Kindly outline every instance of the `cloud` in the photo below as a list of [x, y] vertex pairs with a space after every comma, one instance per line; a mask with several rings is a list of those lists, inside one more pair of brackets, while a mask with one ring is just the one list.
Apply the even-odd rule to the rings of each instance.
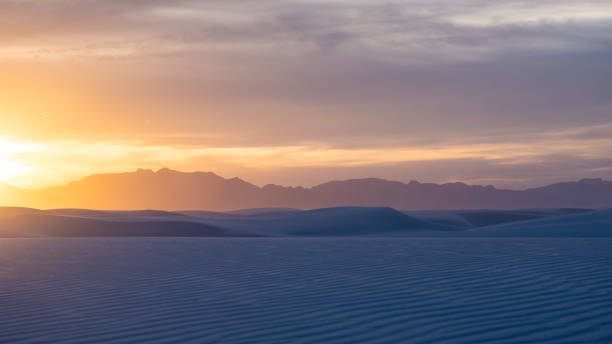
[[[382, 175], [390, 165], [433, 166], [448, 175], [437, 180], [453, 179], [452, 171], [474, 164], [483, 170], [460, 175], [471, 180], [510, 180], [507, 185], [530, 178], [505, 173], [516, 166], [545, 165], [559, 156], [567, 157], [568, 171], [591, 173], [569, 163], [581, 161], [599, 171], [607, 171], [605, 147], [609, 147], [612, 104], [612, 8], [608, 1], [540, 1], [536, 2], [467, 0], [463, 1], [440, 0], [423, 2], [346, 0], [182, 1], [11, 1], [0, 1], [0, 73], [7, 82], [0, 86], [0, 129], [50, 145], [42, 160], [64, 159], [54, 143], [64, 139], [88, 147], [120, 141], [122, 156], [108, 155], [105, 164], [85, 159], [87, 151], [71, 159], [102, 169], [111, 161], [119, 169], [153, 166], [156, 158], [187, 169], [205, 169], [209, 163], [237, 175], [257, 175], [264, 168], [244, 159], [256, 151], [273, 151], [274, 166], [265, 169], [279, 171], [291, 165], [333, 173], [334, 168]], [[414, 162], [405, 156], [427, 155], [443, 146], [442, 155]], [[63, 172], [73, 177], [92, 170], [78, 165]], [[309, 176], [294, 169], [287, 179], [296, 182]], [[358, 157], [361, 170], [343, 164]], [[519, 159], [510, 152], [529, 152]], [[127, 138], [141, 142], [125, 144]], [[553, 177], [542, 173], [542, 180]]]
[[127, 171], [142, 168], [157, 168], [168, 167], [187, 171], [200, 170], [213, 171], [225, 176], [238, 176], [259, 184], [275, 183], [297, 185], [311, 185], [332, 179], [361, 178], [376, 176], [404, 181], [415, 180], [434, 182], [461, 181], [512, 187], [534, 186], [551, 181], [591, 177], [612, 177], [612, 158], [608, 155], [612, 148], [612, 135], [596, 135], [587, 139], [581, 135], [606, 129], [598, 126], [573, 129], [566, 132], [553, 132], [525, 135], [519, 138], [507, 137], [504, 142], [501, 137], [494, 142], [488, 139], [455, 141], [425, 145], [400, 145], [390, 142], [366, 146], [331, 147], [318, 144], [286, 146], [214, 146], [186, 140], [179, 144], [132, 140], [99, 141], [89, 140], [61, 140], [26, 142], [4, 139], [0, 147], [4, 147], [0, 159], [21, 167], [21, 173], [11, 175], [6, 181], [22, 186], [34, 187], [61, 184], [94, 173]]
[[140, 55], [174, 53], [190, 55], [215, 50], [222, 50], [236, 54], [270, 54], [269, 48], [276, 47], [274, 54], [312, 53], [340, 53], [344, 55], [389, 60], [395, 63], [445, 61], [450, 57], [453, 61], [477, 59], [509, 51], [570, 51], [602, 48], [610, 39], [608, 34], [612, 23], [612, 6], [605, 2], [547, 1], [529, 4], [512, 1], [483, 2], [479, 1], [452, 1], [420, 2], [391, 1], [385, 3], [362, 1], [267, 1], [215, 1], [117, 1], [4, 1], [0, 6], [2, 12], [3, 38], [17, 47], [31, 47], [34, 52], [39, 44], [52, 55], [94, 54], [136, 54]]

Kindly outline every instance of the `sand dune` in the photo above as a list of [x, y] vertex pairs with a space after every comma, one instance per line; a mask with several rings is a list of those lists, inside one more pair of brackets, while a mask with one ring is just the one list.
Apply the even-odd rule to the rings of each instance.
[[36, 209], [29, 208], [15, 207], [0, 207], [0, 217], [12, 216], [28, 214], [39, 214], [43, 213], [43, 211]]
[[212, 236], [406, 236], [426, 237], [469, 236], [495, 237], [499, 236], [522, 237], [612, 237], [612, 210], [595, 211], [584, 209], [534, 209], [510, 211], [478, 210], [402, 212], [386, 207], [337, 207], [304, 211], [287, 209], [260, 209], [226, 213], [201, 211], [169, 212], [152, 210], [132, 211], [108, 211], [73, 209], [48, 210], [44, 211], [25, 208], [0, 208], [0, 236], [8, 237], [31, 236], [183, 236], [201, 237]]
[[612, 210], [602, 210], [591, 212], [551, 217], [528, 221], [521, 221], [480, 228], [468, 231], [461, 234], [480, 236], [509, 237], [612, 237]]
[[66, 237], [102, 237], [106, 236], [127, 237], [138, 237], [145, 236], [149, 237], [166, 236], [178, 237], [185, 236], [197, 237], [202, 236], [233, 236], [230, 232], [224, 229], [201, 223], [185, 221], [171, 221], [167, 220], [147, 221], [110, 221], [70, 216], [61, 216], [41, 214], [23, 214], [5, 218], [0, 221], [0, 237], [39, 236]]
[[1, 343], [222, 343], [226, 344], [267, 343], [351, 343], [355, 344], [444, 343], [612, 343], [612, 239], [541, 239], [295, 238], [228, 239], [178, 238], [174, 239], [136, 238], [39, 239], [0, 239], [0, 261]]
[[0, 219], [0, 236], [13, 236], [20, 232], [27, 236], [34, 235], [61, 236], [235, 236], [288, 236], [295, 235], [308, 236], [381, 234], [407, 230], [441, 230], [441, 226], [417, 219], [390, 208], [376, 208], [345, 207], [312, 210], [308, 211], [284, 210], [243, 212], [250, 215], [241, 215], [234, 213], [227, 214], [210, 212], [186, 212], [181, 214], [149, 211], [103, 211], [70, 209], [41, 211], [37, 213], [20, 213], [14, 216]]
[[274, 213], [288, 212], [292, 212], [297, 211], [300, 209], [292, 208], [247, 208], [249, 209], [244, 209], [225, 212], [228, 214], [245, 215], [258, 215]]
[[101, 210], [79, 209], [54, 209], [45, 211], [45, 213], [53, 215], [70, 216], [95, 217], [170, 217], [185, 216], [185, 215], [177, 212], [173, 212], [157, 210], [145, 210], [123, 211], [107, 211]]
[[231, 228], [241, 233], [245, 233], [269, 236], [289, 236], [293, 235], [306, 236], [329, 236], [381, 234], [392, 232], [416, 230], [441, 230], [440, 226], [409, 216], [391, 208], [337, 207], [303, 211], [286, 211], [257, 214], [231, 219], [211, 219], [206, 222], [225, 228]]
[[43, 210], [0, 207], [0, 259], [0, 343], [135, 343], [345, 343], [610, 343], [612, 339], [612, 210], [534, 209], [511, 211], [439, 211], [401, 212], [391, 208], [340, 207], [305, 211], [285, 209], [224, 213], [200, 211], [175, 213], [152, 211]]

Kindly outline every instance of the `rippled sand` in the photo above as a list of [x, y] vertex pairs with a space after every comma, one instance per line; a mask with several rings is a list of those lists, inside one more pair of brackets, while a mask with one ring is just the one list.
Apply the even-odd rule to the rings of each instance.
[[209, 238], [135, 238], [41, 239], [0, 239], [0, 343], [182, 343], [530, 343], [612, 343], [612, 239], [508, 239], [304, 238], [247, 239]]

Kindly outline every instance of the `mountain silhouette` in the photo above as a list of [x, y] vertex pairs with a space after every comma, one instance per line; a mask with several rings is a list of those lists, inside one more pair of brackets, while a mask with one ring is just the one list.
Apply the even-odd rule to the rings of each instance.
[[579, 181], [558, 183], [542, 187], [523, 190], [504, 190], [489, 186], [468, 185], [463, 183], [452, 183], [440, 184], [412, 182], [408, 183], [372, 178], [328, 182], [311, 188], [270, 185], [259, 187], [238, 178], [227, 179], [210, 172], [194, 172], [188, 173], [165, 169], [156, 171], [140, 169], [134, 172], [92, 175], [64, 186], [34, 190], [25, 190], [0, 184], [0, 205], [30, 207], [46, 209], [53, 208], [80, 208], [118, 210], [145, 209], [222, 211], [251, 208], [288, 208], [309, 209], [345, 206], [390, 207], [403, 210], [555, 208], [601, 208], [612, 207], [612, 182], [599, 179], [584, 179]]

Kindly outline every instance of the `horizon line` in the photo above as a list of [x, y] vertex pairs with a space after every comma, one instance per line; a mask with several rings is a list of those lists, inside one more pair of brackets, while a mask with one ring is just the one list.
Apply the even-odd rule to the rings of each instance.
[[158, 174], [162, 172], [172, 172], [186, 174], [211, 174], [222, 179], [227, 180], [237, 179], [261, 189], [267, 186], [277, 186], [285, 188], [295, 188], [312, 189], [318, 186], [334, 182], [362, 181], [363, 180], [376, 180], [399, 183], [407, 185], [411, 183], [441, 185], [460, 184], [473, 187], [481, 187], [486, 188], [491, 187], [497, 190], [523, 191], [545, 187], [556, 184], [578, 182], [588, 181], [592, 180], [606, 182], [611, 182], [601, 177], [587, 177], [571, 180], [562, 180], [538, 186], [518, 189], [506, 188], [499, 188], [492, 184], [471, 184], [458, 180], [454, 181], [436, 182], [423, 182], [416, 180], [411, 180], [407, 182], [379, 177], [374, 176], [359, 178], [337, 179], [328, 180], [311, 186], [297, 185], [284, 185], [272, 183], [268, 183], [261, 185], [255, 184], [240, 177], [224, 177], [212, 171], [204, 171], [200, 170], [190, 171], [181, 171], [166, 167], [163, 167], [156, 170], [149, 168], [137, 168], [136, 170], [116, 172], [103, 172], [90, 174], [79, 178], [76, 178], [64, 184], [46, 186], [35, 188], [28, 188], [1, 181], [0, 185], [4, 185], [25, 191], [35, 191], [40, 190], [66, 187], [74, 183], [96, 176], [147, 173]]

